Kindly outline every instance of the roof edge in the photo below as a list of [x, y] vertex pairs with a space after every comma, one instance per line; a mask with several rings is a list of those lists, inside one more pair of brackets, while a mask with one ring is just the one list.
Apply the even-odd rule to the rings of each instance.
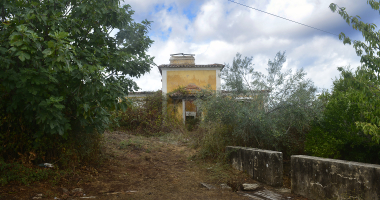
[[183, 64], [177, 65], [179, 64], [162, 64], [158, 66], [157, 66], [159, 70], [161, 75], [162, 75], [162, 71], [161, 68], [220, 68], [221, 70], [223, 69], [225, 65], [223, 64], [219, 64], [215, 63], [215, 64]]

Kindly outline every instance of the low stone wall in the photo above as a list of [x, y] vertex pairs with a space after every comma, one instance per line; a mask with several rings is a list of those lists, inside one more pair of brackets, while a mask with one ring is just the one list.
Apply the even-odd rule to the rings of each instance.
[[283, 186], [283, 159], [282, 152], [280, 152], [250, 148], [234, 146], [226, 146], [226, 152], [229, 153], [229, 158], [234, 168], [243, 171], [247, 172], [253, 179], [266, 184], [273, 186]]
[[318, 200], [321, 199], [352, 199], [375, 200], [380, 200], [380, 165], [353, 162], [333, 159], [327, 159], [316, 157], [296, 155], [291, 157], [291, 163], [292, 173], [291, 171], [292, 192], [306, 197], [306, 198]]

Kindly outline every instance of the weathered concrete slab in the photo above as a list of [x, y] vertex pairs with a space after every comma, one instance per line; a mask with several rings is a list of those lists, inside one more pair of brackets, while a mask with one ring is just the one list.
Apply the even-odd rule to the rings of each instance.
[[292, 193], [298, 194], [306, 197], [310, 199], [352, 199], [375, 200], [380, 200], [380, 165], [369, 164], [354, 162], [332, 159], [327, 159], [316, 157], [296, 155], [291, 157], [291, 167], [292, 165], [291, 180], [292, 184], [291, 189]]
[[282, 186], [283, 184], [282, 180], [283, 176], [283, 162], [282, 152], [271, 151], [258, 149], [254, 148], [250, 148], [234, 146], [227, 146], [225, 151], [229, 153], [230, 162], [235, 169], [247, 172], [253, 179], [266, 184], [273, 186]]
[[269, 190], [264, 189], [256, 192], [251, 193], [247, 192], [240, 192], [240, 191], [237, 193], [243, 196], [251, 198], [249, 199], [260, 200], [288, 200], [292, 198], [288, 197], [290, 198], [283, 197], [282, 195], [276, 193]]
[[216, 189], [216, 187], [210, 184], [204, 183], [201, 182], [201, 184], [200, 182], [201, 186], [205, 187], [210, 190], [212, 189]]
[[258, 184], [251, 184], [245, 183], [243, 184], [242, 184], [244, 192], [245, 191], [253, 191], [258, 189], [262, 187], [263, 186], [261, 186]]
[[287, 188], [277, 188], [273, 190], [277, 191], [275, 192], [284, 193], [291, 193], [291, 189]]
[[229, 153], [229, 158], [233, 168], [237, 169], [238, 170], [243, 171], [242, 160], [242, 147], [232, 146], [227, 146], [226, 148], [226, 152]]
[[282, 186], [283, 184], [283, 159], [282, 152], [270, 151], [266, 150], [262, 150], [256, 149], [258, 150], [254, 150], [254, 158], [253, 162], [254, 170], [253, 175], [254, 173], [254, 179], [260, 182], [262, 182], [272, 186]]
[[231, 190], [232, 188], [226, 184], [221, 184], [220, 187], [222, 189], [226, 189]]
[[249, 148], [241, 147], [242, 160], [242, 164], [243, 170], [244, 171], [252, 177], [254, 177], [255, 170], [254, 165], [256, 155], [255, 150], [259, 150], [255, 148]]

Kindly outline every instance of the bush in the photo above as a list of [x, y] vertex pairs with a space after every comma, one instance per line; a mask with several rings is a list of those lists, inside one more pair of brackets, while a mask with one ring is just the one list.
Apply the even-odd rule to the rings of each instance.
[[162, 96], [162, 91], [158, 91], [150, 95], [143, 98], [129, 98], [130, 105], [126, 111], [117, 111], [112, 113], [114, 119], [117, 123], [111, 128], [121, 128], [121, 129], [149, 136], [150, 135], [156, 135], [164, 132], [168, 132], [176, 129], [183, 132], [182, 122], [177, 119], [175, 115], [176, 109], [172, 107], [167, 106], [167, 115], [166, 117], [162, 114], [163, 110], [163, 101], [168, 100]]
[[[370, 122], [370, 119], [365, 117], [363, 113], [364, 110], [362, 106], [363, 102], [363, 94], [359, 91], [361, 90], [358, 84], [354, 84], [353, 79], [360, 79], [361, 73], [361, 69], [359, 69], [354, 73], [347, 69], [339, 68], [341, 72], [341, 76], [333, 82], [333, 89], [331, 94], [327, 93], [323, 94], [321, 97], [326, 104], [323, 114], [323, 117], [319, 120], [315, 121], [309, 134], [307, 134], [306, 149], [308, 153], [315, 156], [348, 160], [361, 162], [376, 163], [380, 163], [380, 147], [375, 139], [374, 141], [372, 137], [373, 136], [365, 134], [361, 128], [356, 125], [356, 121], [366, 122]], [[375, 106], [377, 102], [370, 102]]]
[[305, 134], [309, 131], [311, 122], [320, 115], [322, 108], [320, 102], [316, 97], [317, 90], [311, 81], [305, 78], [306, 73], [301, 70], [294, 73], [290, 71], [282, 72], [282, 64], [286, 61], [285, 57], [285, 53], [278, 53], [273, 61], [268, 61], [268, 76], [254, 71], [250, 63], [253, 58], [248, 58], [242, 59], [239, 53], [235, 58], [232, 66], [227, 65], [223, 76], [226, 84], [225, 88], [230, 90], [228, 95], [218, 94], [202, 100], [198, 98], [197, 103], [200, 109], [204, 114], [204, 119], [201, 123], [201, 127], [205, 127], [209, 124], [217, 123], [214, 128], [208, 129], [204, 129], [201, 142], [199, 143], [202, 147], [202, 155], [216, 157], [223, 152], [226, 145], [235, 145], [280, 151], [284, 152], [284, 159], [290, 159], [291, 154], [304, 154], [304, 148]]
[[[355, 122], [355, 124], [364, 134], [372, 136], [372, 140], [379, 144], [380, 142], [380, 95], [380, 64], [380, 54], [379, 50], [380, 40], [379, 41], [380, 33], [377, 29], [376, 24], [362, 22], [359, 16], [350, 16], [344, 7], [339, 7], [337, 4], [331, 3], [330, 6], [331, 11], [336, 12], [354, 29], [359, 31], [362, 33], [363, 39], [359, 40], [352, 40], [343, 33], [343, 32], [339, 34], [339, 39], [343, 40], [343, 44], [352, 44], [358, 56], [360, 56], [361, 65], [354, 75], [346, 70], [340, 69], [342, 73], [342, 78], [347, 84], [349, 90], [344, 90], [344, 94], [351, 100], [352, 96], [357, 102], [349, 102], [349, 104], [356, 104], [361, 116]], [[380, 2], [373, 0], [368, 0], [367, 3], [375, 12], [379, 11], [380, 6]], [[333, 93], [340, 93], [336, 89]]]
[[200, 148], [198, 154], [199, 158], [205, 159], [206, 158], [217, 159], [224, 162], [224, 156], [223, 152], [225, 151], [225, 147], [228, 146], [238, 145], [239, 143], [236, 142], [233, 137], [229, 134], [230, 130], [219, 122], [211, 122], [206, 124], [202, 123], [193, 133], [192, 131], [190, 138], [192, 139], [194, 148]]
[[[306, 150], [313, 155], [317, 156], [335, 158], [354, 161], [374, 163], [380, 164], [380, 97], [380, 84], [379, 80], [380, 68], [380, 53], [378, 47], [380, 43], [379, 39], [380, 33], [377, 29], [375, 24], [362, 22], [359, 16], [350, 16], [344, 7], [340, 7], [332, 2], [330, 6], [331, 11], [336, 12], [354, 29], [362, 32], [363, 39], [355, 41], [353, 41], [343, 33], [340, 33], [339, 39], [343, 40], [343, 44], [352, 44], [358, 56], [360, 56], [361, 65], [354, 73], [350, 69], [338, 68], [341, 73], [339, 78], [334, 81], [331, 94], [325, 94], [326, 108], [324, 112], [324, 117], [315, 122], [311, 131], [307, 137]], [[372, 0], [367, 1], [373, 10], [378, 11], [380, 2]]]

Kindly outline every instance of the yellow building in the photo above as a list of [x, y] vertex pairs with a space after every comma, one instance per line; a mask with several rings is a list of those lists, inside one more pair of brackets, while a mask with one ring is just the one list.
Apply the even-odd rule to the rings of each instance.
[[[195, 99], [197, 92], [207, 88], [217, 91], [221, 91], [220, 71], [223, 69], [224, 65], [220, 64], [195, 64], [194, 54], [185, 54], [182, 53], [178, 54], [170, 54], [170, 64], [159, 65], [158, 68], [162, 76], [162, 91], [163, 95], [169, 94], [168, 106], [173, 106], [177, 107], [177, 116], [185, 122], [187, 118], [194, 118], [198, 116], [196, 107], [193, 102]], [[182, 95], [178, 90], [185, 90], [188, 95]]]

